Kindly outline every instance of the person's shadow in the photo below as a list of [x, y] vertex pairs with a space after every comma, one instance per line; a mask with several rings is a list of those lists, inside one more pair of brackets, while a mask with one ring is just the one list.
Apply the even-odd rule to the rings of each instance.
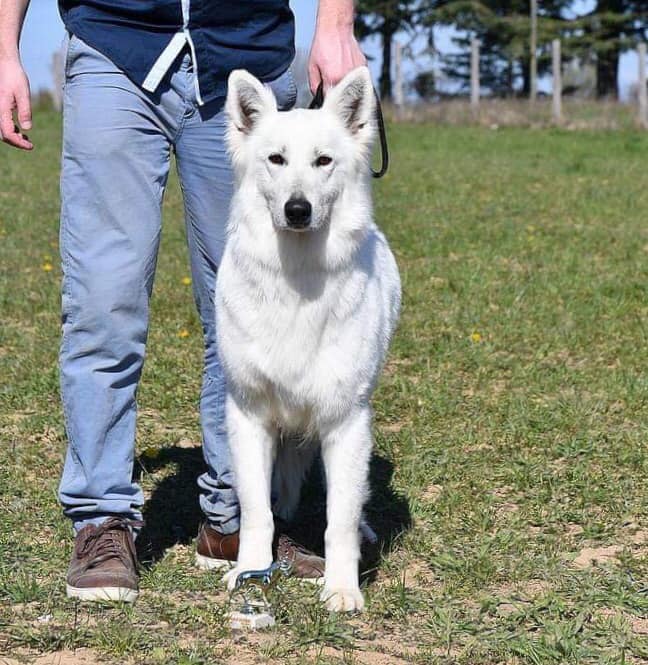
[[[140, 458], [137, 476], [144, 472], [152, 473], [173, 464], [176, 471], [162, 479], [155, 487], [143, 510], [145, 524], [138, 537], [137, 544], [140, 561], [146, 566], [150, 566], [163, 557], [166, 550], [177, 544], [188, 544], [192, 542], [204, 517], [198, 503], [199, 491], [196, 480], [206, 469], [200, 448], [171, 447], [162, 449], [154, 459]], [[376, 543], [363, 543], [362, 576], [372, 580], [379, 557], [390, 552], [397, 537], [411, 527], [411, 517], [407, 500], [392, 487], [393, 463], [378, 453], [373, 453], [370, 466], [370, 495], [365, 507], [365, 513], [368, 524], [376, 532]], [[323, 556], [324, 550], [323, 538], [326, 525], [326, 498], [320, 462], [317, 458], [303, 486], [300, 506], [291, 524], [287, 525], [284, 532], [300, 544]]]

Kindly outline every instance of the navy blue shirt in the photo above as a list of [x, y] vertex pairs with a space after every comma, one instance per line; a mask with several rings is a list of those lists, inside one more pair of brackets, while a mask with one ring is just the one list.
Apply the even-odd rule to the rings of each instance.
[[244, 68], [263, 81], [273, 80], [286, 70], [294, 57], [294, 17], [286, 0], [59, 0], [59, 8], [67, 30], [110, 58], [135, 83], [153, 92], [164, 78], [171, 64], [186, 46], [191, 50], [196, 73], [197, 98], [201, 104], [226, 95], [227, 76], [233, 69]]

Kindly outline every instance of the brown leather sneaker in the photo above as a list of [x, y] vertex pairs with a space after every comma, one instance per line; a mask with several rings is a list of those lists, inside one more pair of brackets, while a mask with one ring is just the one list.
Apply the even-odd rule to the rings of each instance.
[[237, 532], [230, 534], [222, 534], [215, 530], [205, 521], [201, 527], [196, 542], [196, 555], [195, 560], [196, 564], [200, 569], [209, 570], [233, 567], [237, 560], [239, 544], [239, 533]]
[[138, 582], [137, 559], [131, 527], [141, 526], [143, 523], [119, 517], [111, 517], [98, 526], [90, 524], [82, 528], [77, 534], [70, 564], [67, 575], [67, 597], [91, 601], [111, 601], [134, 602], [138, 595]]
[[277, 544], [276, 559], [281, 566], [288, 571], [288, 575], [313, 583], [320, 584], [324, 584], [325, 560], [311, 551], [300, 545], [286, 535], [280, 535]]
[[[206, 522], [201, 526], [196, 543], [196, 565], [203, 570], [219, 569], [234, 566], [237, 560], [239, 543], [239, 533], [224, 535], [214, 529]], [[275, 558], [279, 563], [283, 563], [291, 576], [317, 583], [323, 583], [324, 567], [324, 559], [303, 547], [285, 535], [280, 535], [277, 540]]]

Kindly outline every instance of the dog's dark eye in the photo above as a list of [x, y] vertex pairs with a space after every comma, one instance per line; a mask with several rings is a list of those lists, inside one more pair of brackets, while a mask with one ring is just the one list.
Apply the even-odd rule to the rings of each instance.
[[315, 164], [317, 165], [315, 166], [324, 166], [328, 165], [333, 161], [332, 158], [326, 155], [320, 155], [316, 160]]
[[270, 162], [277, 165], [281, 165], [285, 164], [285, 160], [282, 155], [281, 155], [277, 153], [273, 153], [268, 158]]

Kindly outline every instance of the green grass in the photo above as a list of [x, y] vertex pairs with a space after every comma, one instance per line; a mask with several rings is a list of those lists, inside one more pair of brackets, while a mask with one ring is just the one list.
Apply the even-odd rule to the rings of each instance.
[[[216, 576], [192, 568], [192, 541], [200, 519], [193, 477], [201, 470], [197, 407], [202, 343], [190, 291], [179, 188], [173, 179], [166, 197], [163, 239], [154, 296], [148, 357], [139, 395], [138, 468], [148, 499], [148, 528], [141, 597], [135, 607], [80, 606], [64, 598], [64, 575], [71, 546], [70, 528], [58, 510], [56, 491], [65, 442], [58, 392], [59, 282], [57, 247], [59, 121], [46, 112], [35, 118], [36, 153], [29, 155], [2, 150], [0, 161], [0, 493], [0, 654], [29, 662], [39, 654], [84, 648], [111, 663], [195, 665], [228, 662], [322, 663], [615, 664], [648, 662], [648, 504], [647, 500], [648, 358], [648, 138], [647, 134], [395, 125], [391, 129], [392, 171], [375, 186], [377, 216], [397, 256], [405, 288], [402, 321], [375, 401], [377, 442], [368, 515], [381, 537], [382, 551], [368, 556], [364, 578], [369, 607], [361, 617], [329, 616], [312, 591], [290, 581], [282, 586], [277, 603], [278, 626], [265, 635], [232, 636], [225, 620], [226, 598]], [[321, 503], [312, 489], [301, 516], [321, 527]], [[585, 548], [594, 548], [595, 564], [574, 561]]]

